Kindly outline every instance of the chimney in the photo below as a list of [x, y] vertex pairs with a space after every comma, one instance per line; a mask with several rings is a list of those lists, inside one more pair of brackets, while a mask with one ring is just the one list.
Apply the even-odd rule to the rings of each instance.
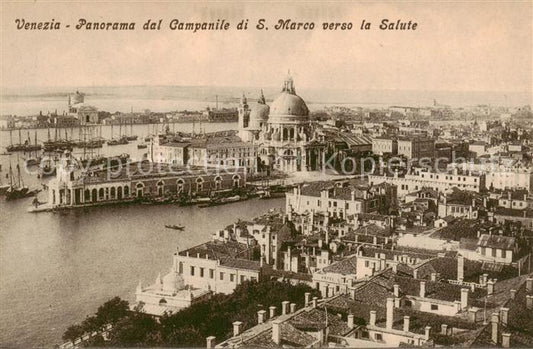
[[533, 278], [529, 277], [526, 280], [526, 292], [529, 293], [533, 291]]
[[491, 336], [492, 342], [496, 343], [497, 345], [498, 341], [498, 329], [499, 317], [498, 313], [492, 313], [491, 324]]
[[468, 297], [469, 289], [467, 288], [462, 288], [461, 291], [461, 309], [465, 311], [468, 305]]
[[258, 311], [258, 324], [261, 324], [265, 322], [266, 318], [266, 312], [265, 310], [262, 310]]
[[490, 279], [487, 283], [487, 295], [492, 295], [494, 292], [494, 282], [491, 280]]
[[290, 302], [288, 301], [283, 301], [282, 304], [282, 315], [285, 315], [289, 313], [289, 306]]
[[274, 306], [270, 306], [269, 309], [269, 318], [272, 318], [276, 316], [276, 307]]
[[511, 299], [515, 299], [516, 295], [516, 291], [517, 292], [515, 289], [511, 289], [510, 292], [510, 297]]
[[410, 316], [404, 316], [403, 321], [403, 331], [405, 332], [409, 332], [410, 322]]
[[432, 273], [431, 274], [431, 281], [435, 282], [437, 277], [436, 278], [437, 274], [434, 272]]
[[354, 322], [354, 316], [353, 314], [349, 314], [347, 318], [347, 323], [349, 328], [352, 329], [355, 327]]
[[386, 328], [388, 329], [392, 329], [393, 322], [394, 308], [394, 298], [387, 298], [386, 309]]
[[397, 299], [399, 296], [399, 286], [398, 284], [394, 284], [393, 286], [394, 290], [394, 295]]
[[206, 338], [206, 348], [214, 348], [215, 344], [215, 341], [216, 337], [214, 336], [210, 336]]
[[275, 344], [279, 345], [281, 341], [281, 325], [282, 321], [278, 320], [274, 320], [273, 322], [272, 320], [272, 340]]
[[425, 340], [428, 341], [430, 337], [431, 326], [426, 326], [425, 329]]
[[503, 307], [501, 308], [500, 309], [500, 316], [502, 324], [502, 325], [507, 326], [508, 322], [508, 316], [509, 308]]
[[533, 296], [531, 295], [526, 295], [526, 308], [529, 310], [533, 309]]
[[312, 302], [312, 307], [315, 308], [317, 307], [317, 303], [318, 297], [313, 297]]
[[463, 281], [464, 277], [464, 258], [463, 256], [459, 256], [458, 258], [457, 271], [457, 280], [461, 282]]
[[305, 296], [304, 300], [305, 304], [303, 305], [308, 306], [309, 306], [311, 298], [311, 293], [309, 292], [307, 292], [303, 295]]
[[419, 296], [422, 298], [426, 297], [425, 296], [426, 291], [425, 287], [426, 285], [425, 281], [421, 281], [420, 284], [420, 291]]
[[296, 310], [296, 304], [294, 303], [290, 303], [290, 313], [294, 313]]
[[233, 335], [234, 337], [238, 336], [241, 332], [242, 326], [242, 322], [238, 321], [234, 321], [236, 322], [233, 322]]
[[502, 333], [502, 347], [505, 348], [509, 348], [510, 346], [510, 340], [511, 334], [509, 333]]
[[413, 278], [416, 279], [418, 278], [418, 271], [417, 269], [413, 269]]
[[371, 312], [370, 310], [370, 326], [375, 326], [376, 324], [376, 311], [372, 310]]
[[447, 335], [448, 333], [448, 325], [446, 324], [441, 324], [441, 335]]

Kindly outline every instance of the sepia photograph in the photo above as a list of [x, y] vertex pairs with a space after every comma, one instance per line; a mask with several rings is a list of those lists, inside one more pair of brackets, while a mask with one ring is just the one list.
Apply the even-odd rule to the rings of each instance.
[[533, 348], [533, 2], [529, 0], [270, 1], [262, 0], [98, 0], [0, 0], [0, 348], [166, 347], [193, 348], [381, 348], [412, 347]]

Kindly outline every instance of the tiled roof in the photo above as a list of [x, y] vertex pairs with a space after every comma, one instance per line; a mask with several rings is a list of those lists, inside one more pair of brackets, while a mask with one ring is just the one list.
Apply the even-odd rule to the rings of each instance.
[[351, 330], [343, 320], [332, 314], [326, 314], [322, 308], [312, 308], [299, 313], [290, 319], [288, 322], [297, 329], [304, 331], [310, 331], [315, 332], [321, 330], [326, 326], [326, 321], [329, 328], [329, 335], [344, 335], [350, 332]]
[[515, 248], [516, 242], [515, 238], [501, 235], [495, 235], [483, 234], [479, 237], [478, 244], [481, 247], [486, 247], [502, 249], [507, 250], [511, 250]]
[[261, 269], [259, 261], [255, 261], [243, 259], [225, 258], [221, 259], [221, 266], [232, 268], [250, 270], [258, 271]]
[[533, 218], [533, 209], [523, 209], [525, 210], [514, 209], [501, 207], [497, 207], [494, 213], [495, 215], [506, 216], [516, 217], [529, 218]]
[[227, 242], [215, 241], [210, 241], [179, 252], [179, 256], [185, 256], [189, 253], [189, 257], [193, 257], [215, 259], [225, 259], [232, 258], [245, 257], [249, 248], [247, 245], [232, 241]]
[[352, 256], [340, 261], [332, 264], [328, 266], [323, 268], [323, 271], [327, 273], [335, 273], [345, 275], [356, 274], [357, 270], [356, 265], [357, 256]]

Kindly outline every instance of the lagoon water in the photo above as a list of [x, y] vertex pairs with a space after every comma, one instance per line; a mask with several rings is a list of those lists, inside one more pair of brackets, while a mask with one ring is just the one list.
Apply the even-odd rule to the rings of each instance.
[[[49, 347], [62, 342], [61, 337], [66, 328], [96, 311], [99, 305], [117, 295], [132, 302], [137, 283], [140, 279], [145, 285], [154, 282], [158, 272], [167, 273], [171, 265], [173, 253], [177, 247], [184, 249], [208, 240], [213, 232], [239, 219], [250, 219], [273, 208], [283, 208], [284, 199], [262, 200], [252, 200], [226, 205], [200, 209], [196, 207], [180, 207], [173, 205], [135, 205], [98, 207], [75, 210], [64, 213], [43, 213], [33, 214], [25, 212], [33, 199], [28, 198], [10, 202], [0, 199], [0, 347]], [[137, 149], [135, 142], [128, 145], [101, 148], [99, 152], [106, 155], [115, 155], [127, 152], [135, 159], [141, 158], [147, 149]], [[9, 156], [0, 156], [1, 169], [0, 176], [5, 184], [10, 161], [14, 169], [17, 161], [17, 152]], [[206, 132], [236, 128], [234, 123], [202, 124]], [[135, 125], [133, 131], [140, 139], [158, 127], [152, 125]], [[41, 181], [33, 174], [23, 173], [23, 181], [31, 188], [41, 187]], [[2, 150], [9, 142], [9, 131], [0, 131], [0, 146]], [[164, 224], [181, 224], [187, 226], [184, 232], [166, 229]], [[191, 132], [193, 124], [176, 124], [174, 129]], [[47, 130], [39, 129], [36, 135], [40, 141], [47, 139]], [[108, 139], [112, 133], [109, 126], [103, 126], [102, 135]], [[42, 191], [39, 195], [41, 202], [46, 200], [46, 194]], [[13, 132], [14, 141], [18, 143], [18, 132]], [[21, 162], [25, 154], [19, 153], [18, 157]], [[32, 141], [35, 131], [31, 129], [30, 134]], [[26, 131], [22, 132], [23, 139], [27, 137]], [[118, 137], [118, 127], [114, 131]], [[74, 139], [78, 135], [74, 129]], [[75, 149], [74, 153], [82, 152]]]

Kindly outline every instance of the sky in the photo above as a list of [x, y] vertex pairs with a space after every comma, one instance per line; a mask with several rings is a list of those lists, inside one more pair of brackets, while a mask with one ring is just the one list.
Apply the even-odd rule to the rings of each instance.
[[[2, 1], [1, 6], [1, 70], [0, 85], [3, 89], [28, 86], [95, 86], [152, 85], [279, 86], [289, 68], [298, 86], [313, 89], [326, 88], [354, 90], [382, 90], [501, 91], [532, 93], [533, 69], [533, 1], [452, 2], [420, 1], [378, 2], [182, 2], [90, 2], [48, 1], [10, 2]], [[224, 18], [231, 23], [230, 31], [196, 32], [171, 31], [168, 25], [173, 18], [182, 21], [213, 21]], [[136, 31], [90, 31], [73, 29], [81, 17], [90, 22], [136, 22]], [[16, 19], [34, 22], [53, 20], [61, 23], [61, 30], [43, 31], [17, 30]], [[280, 19], [316, 23], [313, 31], [277, 31], [272, 27]], [[383, 19], [417, 22], [417, 29], [413, 31], [384, 31], [377, 28]], [[322, 31], [322, 22], [351, 22], [354, 28], [349, 31]], [[147, 19], [164, 20], [160, 31], [142, 31], [142, 25]], [[249, 19], [249, 29], [244, 31], [235, 30], [236, 23], [245, 18]], [[259, 18], [265, 18], [269, 30], [257, 31], [254, 27]], [[372, 24], [371, 30], [359, 30], [362, 19]]]

